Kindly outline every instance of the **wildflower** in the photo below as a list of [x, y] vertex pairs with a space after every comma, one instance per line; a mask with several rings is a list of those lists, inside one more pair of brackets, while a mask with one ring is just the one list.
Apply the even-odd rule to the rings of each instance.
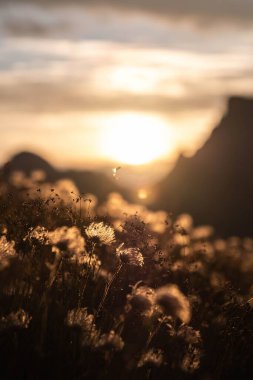
[[81, 329], [82, 341], [82, 345], [85, 346], [93, 345], [97, 341], [99, 337], [99, 333], [96, 328], [96, 326], [94, 322], [94, 317], [92, 314], [88, 314], [87, 309], [88, 308], [78, 308], [68, 312], [66, 319], [66, 324], [71, 327], [77, 327]]
[[6, 225], [2, 224], [0, 224], [0, 235], [7, 235], [8, 230], [7, 229]]
[[172, 273], [173, 272], [177, 272], [186, 270], [186, 266], [184, 261], [182, 260], [178, 260], [174, 262], [171, 266]]
[[96, 347], [99, 348], [103, 348], [108, 350], [121, 351], [123, 348], [124, 347], [124, 343], [121, 337], [117, 334], [116, 334], [114, 330], [112, 330], [107, 334], [103, 334], [100, 338], [96, 344]]
[[225, 287], [226, 283], [226, 280], [224, 276], [220, 273], [216, 272], [212, 272], [210, 276], [210, 283], [213, 288], [217, 290], [219, 290]]
[[175, 233], [174, 236], [174, 244], [178, 246], [185, 247], [187, 247], [190, 243], [190, 239], [189, 235], [185, 234], [184, 234], [180, 232], [181, 233]]
[[214, 231], [213, 227], [207, 225], [205, 226], [200, 226], [195, 228], [192, 233], [192, 239], [197, 240], [209, 239], [214, 233]]
[[101, 266], [101, 262], [95, 254], [90, 255], [86, 254], [84, 255], [80, 255], [76, 257], [77, 261], [77, 262], [79, 265], [83, 265], [88, 268], [89, 268], [95, 273], [97, 273], [99, 270]]
[[200, 260], [196, 261], [195, 261], [189, 264], [188, 267], [189, 272], [194, 273], [204, 274], [205, 270], [205, 268], [203, 264]]
[[187, 323], [190, 321], [191, 315], [190, 305], [188, 300], [181, 292], [176, 285], [166, 285], [157, 289], [155, 299], [157, 304], [163, 308], [165, 312], [174, 317], [178, 317], [182, 322]]
[[144, 259], [142, 254], [139, 249], [140, 248], [128, 248], [122, 249], [120, 246], [117, 250], [117, 254], [118, 254], [123, 264], [124, 263], [133, 266], [142, 267], [144, 264]]
[[0, 271], [8, 267], [10, 263], [10, 260], [16, 257], [17, 257], [17, 255], [14, 246], [15, 246], [15, 242], [14, 241], [10, 241], [10, 243], [6, 238], [6, 236], [2, 236], [1, 238], [0, 236]]
[[214, 247], [217, 252], [222, 253], [226, 250], [227, 246], [227, 242], [225, 240], [221, 239], [218, 239], [214, 241]]
[[66, 320], [67, 325], [71, 326], [75, 326], [80, 327], [85, 329], [89, 329], [89, 328], [92, 324], [94, 319], [92, 315], [88, 315], [87, 308], [77, 308], [79, 309], [75, 309], [68, 312]]
[[193, 221], [192, 217], [188, 214], [182, 214], [180, 215], [179, 215], [176, 221], [174, 226], [175, 230], [179, 231], [181, 229], [182, 232], [190, 233], [193, 227]]
[[35, 240], [39, 242], [41, 244], [45, 244], [45, 245], [49, 243], [48, 232], [48, 231], [45, 227], [39, 226], [32, 228], [29, 229], [28, 233], [23, 240], [25, 241], [28, 240]]
[[167, 228], [166, 220], [168, 220], [168, 216], [166, 212], [162, 211], [152, 212], [147, 210], [142, 216], [145, 222], [146, 223], [147, 223], [151, 231], [156, 233], [161, 234], [165, 233], [165, 232]]
[[133, 310], [142, 314], [149, 314], [152, 310], [154, 305], [154, 301], [155, 291], [151, 288], [145, 286], [142, 286], [138, 287], [134, 287], [131, 294], [127, 296], [127, 309]]
[[129, 247], [134, 246], [140, 249], [146, 248], [148, 244], [152, 238], [150, 231], [147, 225], [138, 214], [139, 213], [135, 213], [135, 214], [128, 217], [125, 222], [123, 226], [122, 225], [124, 236], [125, 234], [124, 239]]
[[49, 240], [50, 244], [54, 245], [63, 253], [67, 256], [78, 256], [83, 254], [85, 249], [85, 241], [77, 227], [70, 227], [72, 228], [64, 227], [60, 227], [55, 230], [48, 233]]
[[191, 327], [186, 325], [182, 325], [179, 329], [177, 335], [182, 338], [189, 344], [193, 345], [193, 344], [197, 345], [202, 343], [202, 339], [200, 333], [200, 331], [196, 330], [195, 330]]
[[164, 355], [162, 350], [158, 349], [151, 349], [144, 353], [143, 353], [139, 361], [137, 366], [140, 367], [148, 366], [155, 367], [160, 367], [164, 362]]
[[13, 312], [8, 315], [8, 316], [0, 318], [0, 325], [5, 328], [12, 327], [17, 327], [27, 329], [29, 326], [32, 317], [28, 316], [30, 315], [22, 309], [20, 309], [16, 312]]
[[184, 372], [188, 372], [191, 373], [195, 371], [200, 367], [200, 363], [201, 355], [202, 354], [201, 349], [190, 345], [189, 350], [184, 356], [181, 365], [181, 367]]
[[85, 231], [88, 238], [93, 239], [97, 239], [100, 243], [105, 245], [109, 245], [115, 242], [115, 233], [113, 228], [107, 225], [102, 222], [98, 223], [93, 222], [87, 227]]

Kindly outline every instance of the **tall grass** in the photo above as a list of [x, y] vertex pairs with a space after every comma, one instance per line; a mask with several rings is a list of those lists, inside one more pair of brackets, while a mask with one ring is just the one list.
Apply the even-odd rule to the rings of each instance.
[[46, 188], [27, 191], [11, 186], [2, 185], [0, 201], [0, 375], [2, 379], [212, 379], [250, 379], [253, 375], [253, 240], [233, 238], [226, 240], [218, 239], [210, 227], [195, 228], [191, 216], [185, 215], [175, 219], [163, 212], [154, 213], [141, 206], [128, 204], [117, 194], [111, 194], [105, 204], [99, 204], [92, 195], [82, 196], [70, 191], [63, 194], [49, 184]]

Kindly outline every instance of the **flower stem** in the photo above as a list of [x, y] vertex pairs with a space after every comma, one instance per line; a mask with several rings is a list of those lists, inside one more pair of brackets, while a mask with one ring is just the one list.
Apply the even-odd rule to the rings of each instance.
[[106, 286], [103, 296], [96, 313], [95, 315], [98, 316], [98, 315], [103, 307], [108, 294], [111, 287], [113, 283], [119, 274], [122, 268], [123, 264], [120, 264], [113, 276]]

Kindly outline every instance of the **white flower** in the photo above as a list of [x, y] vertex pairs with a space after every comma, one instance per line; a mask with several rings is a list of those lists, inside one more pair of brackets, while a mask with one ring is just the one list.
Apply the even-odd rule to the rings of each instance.
[[102, 222], [98, 223], [93, 222], [87, 227], [85, 231], [88, 238], [93, 239], [98, 239], [101, 244], [109, 245], [115, 242], [115, 233], [113, 228], [107, 225]]

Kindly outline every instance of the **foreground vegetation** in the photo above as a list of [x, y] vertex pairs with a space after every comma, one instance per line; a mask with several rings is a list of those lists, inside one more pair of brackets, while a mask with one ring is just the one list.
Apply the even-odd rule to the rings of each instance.
[[0, 212], [0, 370], [2, 379], [207, 379], [250, 379], [253, 375], [253, 239], [231, 238], [227, 240], [218, 239], [210, 227], [194, 228], [191, 216], [183, 215], [175, 219], [164, 212], [152, 212], [141, 206], [128, 204], [117, 194], [111, 194], [105, 204], [98, 204], [94, 196], [80, 194], [70, 183], [59, 183], [53, 186], [48, 183], [27, 192], [27, 186], [1, 185]]

